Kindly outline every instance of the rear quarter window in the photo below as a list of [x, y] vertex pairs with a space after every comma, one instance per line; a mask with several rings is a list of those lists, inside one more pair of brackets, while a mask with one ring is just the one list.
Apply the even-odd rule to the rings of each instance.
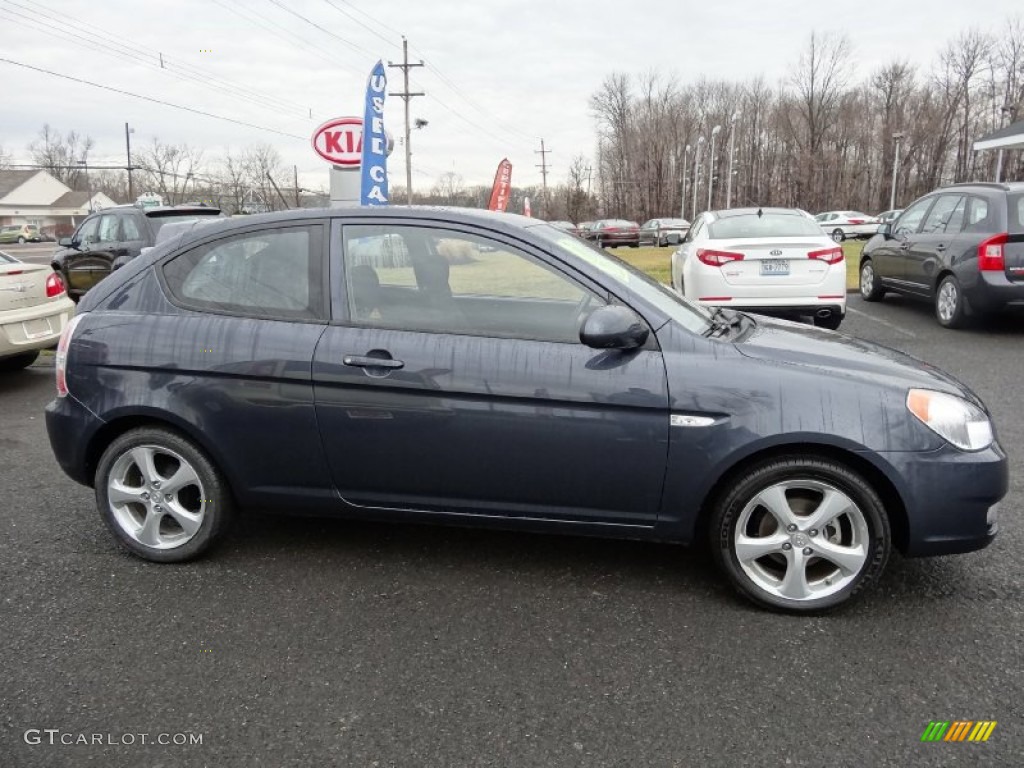
[[1011, 195], [1008, 200], [1009, 226], [1009, 231], [1014, 234], [1020, 234], [1024, 233], [1024, 194], [1015, 195]]

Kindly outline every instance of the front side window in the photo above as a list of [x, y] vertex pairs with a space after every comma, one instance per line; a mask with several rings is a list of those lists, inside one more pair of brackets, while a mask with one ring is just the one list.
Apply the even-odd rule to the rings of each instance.
[[433, 227], [381, 225], [354, 225], [343, 228], [346, 287], [351, 318], [357, 324], [414, 331], [533, 339], [546, 341], [579, 343], [579, 328], [583, 314], [604, 302], [566, 275], [514, 247], [476, 235]]
[[893, 234], [906, 236], [917, 232], [929, 208], [933, 202], [935, 198], [929, 197], [916, 202], [903, 212], [895, 224], [893, 230]]
[[73, 239], [80, 245], [90, 245], [99, 242], [98, 233], [100, 217], [90, 217], [80, 227]]
[[936, 201], [927, 216], [921, 229], [921, 234], [944, 234], [955, 211], [963, 199], [962, 195], [941, 195]]
[[199, 246], [174, 258], [163, 266], [163, 276], [173, 297], [191, 307], [259, 317], [275, 317], [285, 319], [316, 319], [322, 315], [322, 227], [313, 225], [246, 232]]

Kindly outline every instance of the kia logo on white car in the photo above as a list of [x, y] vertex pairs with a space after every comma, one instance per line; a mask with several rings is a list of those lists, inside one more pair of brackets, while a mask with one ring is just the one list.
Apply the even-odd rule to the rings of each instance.
[[775, 249], [771, 251], [770, 250], [770, 255], [775, 257], [780, 256], [784, 253], [781, 249]]

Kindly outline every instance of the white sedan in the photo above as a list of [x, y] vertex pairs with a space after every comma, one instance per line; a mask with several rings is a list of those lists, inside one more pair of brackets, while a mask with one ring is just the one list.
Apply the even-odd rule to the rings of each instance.
[[679, 248], [671, 257], [672, 287], [687, 298], [703, 305], [730, 307], [749, 311], [790, 317], [813, 316], [816, 325], [834, 330], [838, 328], [846, 314], [846, 266], [842, 248], [832, 241], [805, 212], [793, 209], [751, 208], [701, 213]]
[[830, 235], [835, 242], [842, 242], [847, 239], [867, 239], [877, 233], [880, 223], [879, 219], [857, 211], [833, 211], [819, 214], [813, 218], [820, 224], [823, 231]]
[[40, 350], [56, 345], [63, 330], [75, 311], [75, 304], [68, 298], [62, 278], [47, 265], [23, 263], [0, 250], [0, 372], [20, 370], [35, 361]]

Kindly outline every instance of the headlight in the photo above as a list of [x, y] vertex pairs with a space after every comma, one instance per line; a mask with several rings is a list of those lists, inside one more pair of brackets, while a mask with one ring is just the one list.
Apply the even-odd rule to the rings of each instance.
[[974, 405], [963, 399], [952, 395], [921, 389], [911, 389], [908, 393], [906, 404], [909, 411], [924, 424], [953, 445], [963, 450], [982, 450], [993, 443], [993, 434], [991, 422], [983, 411]]

